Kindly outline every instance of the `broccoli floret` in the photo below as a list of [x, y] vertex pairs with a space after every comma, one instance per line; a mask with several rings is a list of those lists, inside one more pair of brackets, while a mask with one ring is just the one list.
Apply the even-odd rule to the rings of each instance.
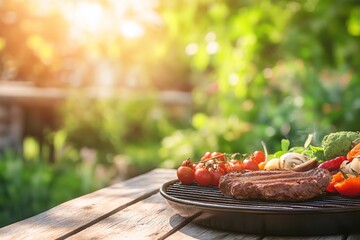
[[339, 131], [341, 132], [337, 132], [329, 134], [325, 136], [324, 137], [322, 141], [322, 146], [324, 150], [324, 153], [326, 160], [332, 159], [338, 156], [342, 156], [346, 155], [351, 148], [356, 144], [360, 142], [360, 136], [359, 132], [347, 131]]

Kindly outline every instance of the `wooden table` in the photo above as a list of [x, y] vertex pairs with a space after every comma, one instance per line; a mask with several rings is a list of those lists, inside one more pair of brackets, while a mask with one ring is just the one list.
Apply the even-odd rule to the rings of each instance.
[[341, 240], [346, 239], [351, 240], [360, 239], [360, 224], [359, 228], [359, 234], [347, 235], [302, 237], [290, 237], [260, 236], [214, 230], [194, 224], [189, 219], [185, 219], [175, 213], [164, 198], [160, 195], [159, 190], [163, 183], [176, 178], [176, 170], [168, 169], [156, 169], [147, 173], [69, 201], [40, 214], [0, 229], [0, 239], [115, 239], [237, 239], [263, 239], [267, 240], [306, 239]]

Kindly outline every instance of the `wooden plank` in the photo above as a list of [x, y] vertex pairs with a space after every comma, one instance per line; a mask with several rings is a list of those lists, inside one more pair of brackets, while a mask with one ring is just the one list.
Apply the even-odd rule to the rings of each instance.
[[176, 178], [176, 171], [171, 169], [157, 169], [124, 182], [121, 182], [70, 201], [66, 202], [43, 213], [0, 229], [0, 233], [1, 239], [27, 239], [32, 236], [38, 239], [53, 239], [61, 237], [67, 234], [71, 235], [115, 213], [144, 198], [146, 198], [156, 193], [163, 183]]
[[144, 239], [170, 239], [253, 239], [260, 239], [260, 237], [232, 233], [214, 230], [202, 227], [191, 223], [174, 212], [171, 207], [167, 204], [165, 199], [158, 193], [121, 211], [98, 223], [69, 238], [70, 239]]
[[170, 219], [172, 225], [179, 225], [184, 220], [179, 216], [174, 214], [172, 210], [159, 193], [128, 207], [96, 224], [69, 238], [70, 239], [146, 239], [157, 239], [172, 229], [172, 227], [169, 222]]
[[200, 239], [215, 240], [219, 239], [224, 240], [259, 240], [263, 238], [260, 236], [230, 232], [217, 230], [204, 227], [201, 226], [196, 224], [190, 223], [189, 224], [182, 228], [178, 231], [169, 237], [169, 239], [185, 240], [186, 239]]

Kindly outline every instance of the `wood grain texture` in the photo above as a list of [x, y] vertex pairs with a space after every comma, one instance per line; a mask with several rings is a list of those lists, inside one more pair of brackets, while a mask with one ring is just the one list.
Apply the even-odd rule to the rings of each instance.
[[168, 239], [184, 240], [191, 239], [217, 240], [219, 239], [224, 240], [260, 240], [263, 238], [260, 236], [253, 235], [247, 234], [235, 233], [212, 229], [200, 226], [200, 225], [190, 223], [169, 237]]
[[175, 213], [168, 205], [163, 197], [158, 192], [157, 194], [128, 207], [104, 220], [88, 228], [69, 238], [70, 239], [157, 239], [164, 235], [178, 225], [179, 225], [185, 220]]
[[[131, 206], [88, 228], [69, 238], [73, 240], [78, 239], [101, 239], [105, 240], [118, 239], [161, 239], [165, 236], [168, 237], [163, 239], [243, 239], [256, 240], [260, 239], [259, 237], [241, 234], [232, 233], [214, 230], [196, 225], [188, 222], [173, 211], [162, 196], [158, 193]], [[169, 232], [175, 232], [170, 235]]]
[[132, 204], [140, 199], [145, 198], [156, 193], [163, 183], [176, 178], [176, 171], [168, 169], [157, 169], [145, 174], [123, 182], [121, 182], [70, 201], [64, 203], [45, 212], [35, 216], [2, 228], [0, 230], [1, 239], [54, 239], [59, 238], [73, 231], [84, 228], [84, 226], [91, 225], [104, 218], [104, 215], [118, 211]]

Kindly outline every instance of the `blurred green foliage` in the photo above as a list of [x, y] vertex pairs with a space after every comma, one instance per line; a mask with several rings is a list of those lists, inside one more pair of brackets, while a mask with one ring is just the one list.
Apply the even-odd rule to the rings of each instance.
[[99, 174], [102, 166], [94, 162], [82, 160], [78, 152], [76, 156], [69, 154], [72, 152], [67, 150], [67, 154], [58, 156], [59, 158], [55, 164], [50, 165], [41, 159], [35, 154], [37, 146], [33, 139], [26, 139], [24, 148], [27, 150], [23, 157], [10, 151], [3, 152], [0, 157], [0, 227], [1, 227], [34, 215], [66, 201], [93, 191], [107, 185], [109, 181], [104, 175]]
[[354, 87], [360, 83], [359, 56], [353, 53], [360, 51], [358, 26], [360, 26], [359, 7], [355, 1], [276, 1], [264, 0], [262, 1], [212, 1], [211, 3], [200, 1], [168, 3], [165, 12], [177, 11], [177, 16], [187, 16], [182, 18], [167, 18], [169, 28], [175, 31], [174, 36], [184, 34], [184, 29], [191, 29], [191, 40], [183, 47], [196, 46], [189, 63], [197, 81], [193, 94], [197, 110], [192, 119], [192, 126], [185, 130], [180, 130], [165, 139], [161, 151], [161, 157], [169, 159], [169, 166], [176, 166], [180, 160], [191, 156], [200, 157], [205, 151], [218, 150], [229, 152], [248, 152], [261, 148], [260, 141], [264, 140], [272, 152], [278, 150], [281, 138], [291, 138], [293, 144], [302, 144], [309, 133], [314, 133], [316, 145], [325, 133], [340, 130], [358, 130], [360, 88]]
[[161, 158], [154, 162], [154, 157], [156, 158], [157, 153], [156, 149], [160, 147], [161, 140], [166, 136], [172, 133], [175, 129], [185, 125], [184, 120], [171, 115], [172, 110], [151, 93], [133, 93], [113, 99], [92, 100], [78, 95], [68, 100], [62, 111], [64, 118], [63, 130], [67, 133], [66, 142], [80, 150], [83, 146], [97, 150], [97, 159], [101, 162], [107, 164], [112, 164], [114, 156], [121, 154], [131, 156], [130, 162], [138, 167], [143, 169], [140, 172], [156, 166], [161, 162]]
[[[113, 35], [99, 34], [85, 44], [71, 42], [65, 37], [66, 25], [61, 17], [53, 12], [40, 18], [20, 1], [2, 1], [0, 5], [1, 16], [13, 11], [26, 12], [15, 22], [2, 22], [0, 28], [0, 70], [3, 76], [25, 79], [40, 85], [62, 85], [59, 73], [87, 66], [89, 70], [97, 64], [91, 63], [91, 57], [96, 56], [114, 62], [116, 67], [125, 71], [138, 70], [141, 83], [115, 99], [96, 100], [75, 96], [69, 100], [61, 110], [64, 121], [60, 132], [50, 133], [55, 140], [58, 157], [54, 165], [48, 165], [37, 158], [36, 141], [27, 140], [24, 159], [8, 154], [0, 158], [0, 173], [2, 195], [0, 200], [1, 220], [3, 224], [34, 214], [47, 208], [103, 185], [94, 170], [99, 166], [107, 166], [107, 176], [113, 176], [116, 159], [124, 159], [137, 174], [155, 167], [176, 167], [183, 160], [190, 157], [196, 160], [206, 151], [241, 152], [250, 152], [261, 148], [260, 141], [265, 141], [271, 153], [280, 149], [281, 139], [290, 139], [293, 146], [302, 145], [309, 134], [314, 134], [313, 144], [317, 145], [325, 134], [340, 130], [357, 130], [360, 117], [360, 48], [360, 5], [354, 0], [317, 1], [313, 0], [259, 0], [255, 1], [213, 0], [163, 0], [154, 10], [163, 23], [160, 27], [148, 24], [143, 38], [126, 39], [111, 31]], [[175, 115], [177, 107], [165, 105], [159, 98], [159, 91], [168, 89], [192, 92], [192, 104], [188, 115]], [[97, 162], [86, 160], [80, 155], [84, 148], [96, 149]], [[48, 34], [49, 29], [59, 29], [56, 34]], [[18, 44], [25, 39], [27, 44]], [[112, 4], [105, 4], [110, 10]], [[90, 78], [90, 73], [83, 78]]]

